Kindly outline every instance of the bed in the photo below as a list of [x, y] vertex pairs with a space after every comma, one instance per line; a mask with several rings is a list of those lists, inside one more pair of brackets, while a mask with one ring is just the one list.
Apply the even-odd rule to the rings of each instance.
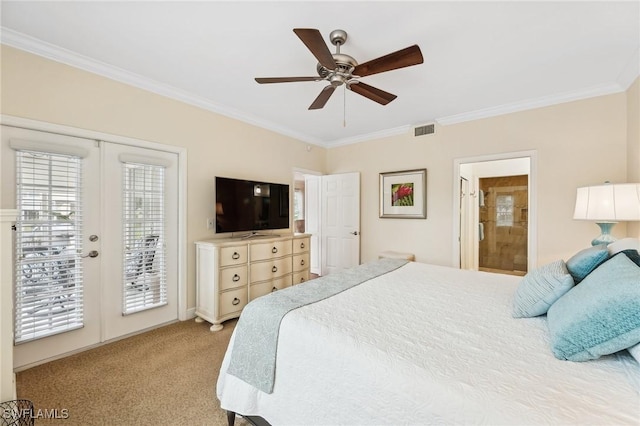
[[[558, 424], [640, 424], [640, 365], [626, 350], [585, 362], [558, 360], [550, 349], [550, 335], [546, 315], [529, 318], [513, 318], [513, 298], [522, 277], [463, 270], [414, 262], [402, 263], [398, 267], [318, 301], [292, 310], [282, 317], [279, 328], [274, 382], [269, 393], [228, 372], [243, 313], [231, 339], [217, 383], [217, 395], [231, 422], [235, 412], [244, 416], [258, 416], [272, 425], [308, 425], [489, 424], [493, 425]], [[330, 276], [312, 280], [320, 283]], [[261, 351], [261, 344], [256, 344], [255, 351]]]

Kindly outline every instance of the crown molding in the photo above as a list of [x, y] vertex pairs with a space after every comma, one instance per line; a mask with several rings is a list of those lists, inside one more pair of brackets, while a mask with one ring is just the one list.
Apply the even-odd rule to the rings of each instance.
[[1, 43], [5, 45], [31, 53], [42, 57], [96, 74], [132, 86], [200, 108], [234, 119], [312, 144], [321, 146], [325, 145], [322, 141], [309, 135], [298, 133], [269, 121], [237, 110], [219, 105], [203, 98], [170, 86], [122, 69], [118, 67], [99, 61], [87, 57], [27, 35], [4, 27], [0, 27]]
[[414, 127], [410, 125], [403, 126], [392, 128], [347, 138], [339, 139], [325, 143], [324, 146], [328, 148], [331, 148], [348, 145], [387, 137], [394, 136], [406, 133]]
[[[61, 63], [77, 68], [138, 88], [197, 107], [307, 143], [327, 148], [337, 147], [402, 134], [409, 131], [413, 126], [408, 125], [332, 141], [323, 141], [310, 135], [297, 132], [256, 116], [214, 103], [206, 99], [100, 61], [95, 60], [41, 40], [4, 27], [0, 27], [0, 43]], [[614, 83], [600, 85], [580, 90], [481, 109], [434, 119], [440, 125], [449, 125], [486, 118], [578, 100], [621, 92], [626, 90], [638, 76], [640, 71], [640, 49], [637, 49], [632, 56]]]
[[627, 90], [640, 74], [640, 47], [633, 52], [633, 53], [623, 69], [616, 80], [619, 85], [626, 90]]
[[548, 96], [502, 105], [439, 118], [434, 121], [441, 125], [449, 125], [486, 118], [549, 106], [588, 98], [618, 93], [626, 90], [617, 83], [610, 83], [596, 86], [580, 90]]

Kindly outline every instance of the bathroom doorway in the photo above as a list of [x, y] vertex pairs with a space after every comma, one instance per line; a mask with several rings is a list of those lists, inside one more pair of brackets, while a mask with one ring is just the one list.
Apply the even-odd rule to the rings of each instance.
[[463, 269], [480, 270], [515, 275], [524, 275], [536, 265], [536, 212], [535, 208], [536, 190], [535, 168], [536, 156], [535, 150], [478, 157], [457, 159], [454, 162], [454, 238], [453, 263]]

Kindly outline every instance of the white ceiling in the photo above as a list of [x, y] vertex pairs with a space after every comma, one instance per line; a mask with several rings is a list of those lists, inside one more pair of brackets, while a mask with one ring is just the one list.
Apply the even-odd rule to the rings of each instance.
[[[2, 43], [54, 59], [288, 135], [315, 145], [332, 146], [410, 131], [413, 125], [435, 122], [447, 124], [626, 90], [639, 73], [640, 1], [566, 2], [427, 2], [334, 2], [205, 1], [195, 2], [113, 2], [1, 1]], [[314, 76], [317, 61], [291, 29], [296, 28], [318, 28], [334, 52], [327, 35], [334, 29], [346, 30], [349, 38], [341, 50], [362, 63], [417, 43], [424, 56], [424, 64], [365, 77], [361, 81], [399, 96], [385, 107], [354, 93], [337, 90], [322, 110], [306, 110], [327, 82], [304, 82], [258, 85], [253, 77]]]

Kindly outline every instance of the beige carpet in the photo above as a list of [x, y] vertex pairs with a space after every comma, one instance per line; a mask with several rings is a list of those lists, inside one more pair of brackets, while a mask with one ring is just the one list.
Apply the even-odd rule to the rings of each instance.
[[[53, 420], [37, 418], [36, 425], [46, 424], [63, 425], [226, 425], [226, 414], [220, 407], [215, 392], [215, 386], [223, 356], [236, 321], [227, 321], [223, 330], [215, 333], [210, 332], [208, 323], [197, 323], [192, 320], [174, 324], [29, 369], [17, 374], [17, 397], [32, 400], [36, 413], [54, 410], [62, 417], [67, 410], [68, 418]], [[243, 419], [236, 419], [236, 425], [247, 424]]]

